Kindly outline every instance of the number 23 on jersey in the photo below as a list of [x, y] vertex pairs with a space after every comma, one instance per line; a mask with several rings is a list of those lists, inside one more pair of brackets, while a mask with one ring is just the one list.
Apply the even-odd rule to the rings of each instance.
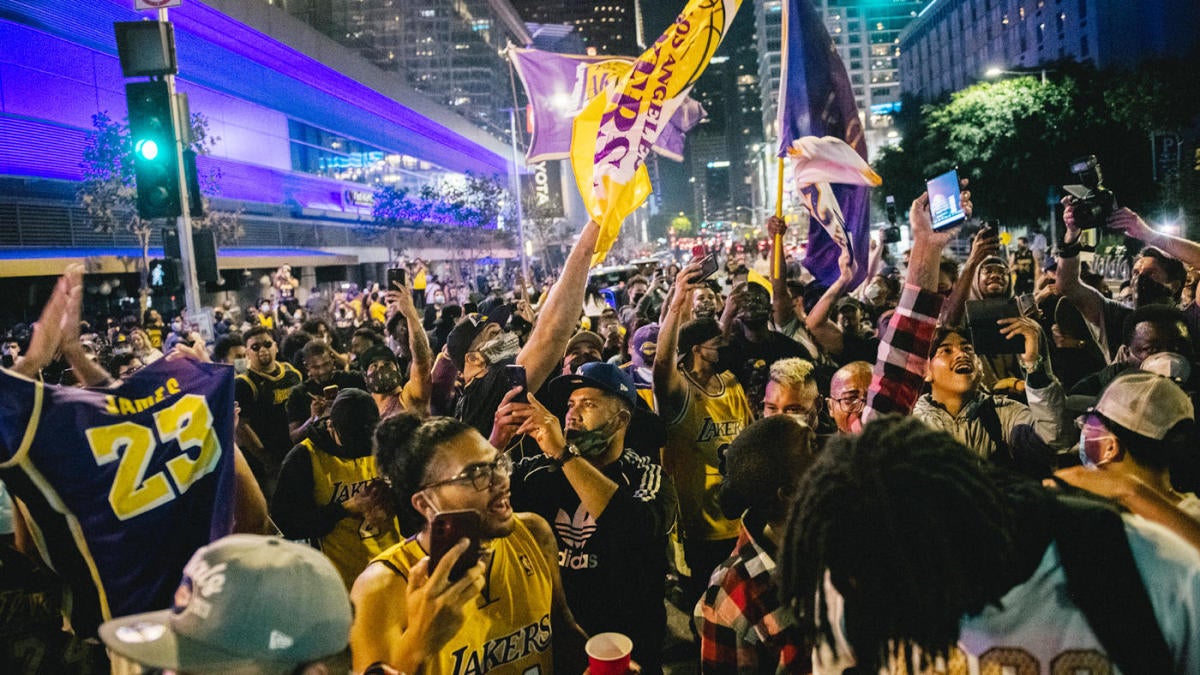
[[[129, 421], [88, 429], [86, 437], [97, 464], [102, 466], [115, 461], [119, 462], [109, 495], [109, 502], [115, 515], [121, 520], [127, 520], [147, 512], [176, 498], [217, 467], [222, 451], [213, 423], [213, 415], [204, 397], [188, 393], [174, 403], [153, 415], [154, 428]], [[166, 461], [165, 470], [146, 475], [157, 448], [176, 441], [181, 453]]]

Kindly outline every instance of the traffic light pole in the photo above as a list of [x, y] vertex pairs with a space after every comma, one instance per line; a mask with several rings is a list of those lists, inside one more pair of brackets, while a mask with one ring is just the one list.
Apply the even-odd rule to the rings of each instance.
[[[201, 310], [196, 260], [191, 225], [187, 176], [183, 153], [185, 149], [184, 138], [190, 136], [189, 132], [191, 121], [180, 119], [180, 107], [175, 94], [175, 76], [169, 74], [164, 77], [170, 97], [171, 114], [175, 129], [174, 150], [176, 156], [177, 174], [179, 189], [180, 215], [177, 220], [177, 228], [181, 265], [181, 279], [184, 288], [185, 312], [198, 314]], [[157, 10], [158, 21], [168, 22], [168, 13], [166, 8], [161, 8]]]

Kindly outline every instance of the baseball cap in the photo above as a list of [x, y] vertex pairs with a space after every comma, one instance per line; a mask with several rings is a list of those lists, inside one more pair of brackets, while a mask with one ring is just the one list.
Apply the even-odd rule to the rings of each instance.
[[239, 534], [227, 536], [199, 549], [187, 563], [171, 609], [128, 616], [105, 622], [99, 629], [100, 638], [114, 653], [148, 667], [199, 673], [217, 673], [252, 666], [262, 673], [289, 673], [298, 665], [341, 652], [347, 646], [352, 616], [350, 603], [341, 577], [327, 557], [309, 546], [262, 535]]
[[601, 362], [589, 362], [580, 367], [578, 373], [559, 376], [550, 382], [549, 391], [555, 402], [565, 402], [570, 393], [576, 389], [584, 387], [595, 387], [624, 400], [632, 407], [636, 407], [638, 398], [635, 385], [629, 375], [623, 370], [614, 365]]
[[465, 357], [474, 341], [481, 333], [488, 322], [488, 317], [477, 313], [471, 313], [466, 316], [451, 330], [446, 339], [446, 351], [460, 372], [465, 368]]
[[855, 308], [860, 310], [864, 309], [863, 304], [857, 299], [851, 296], [843, 296], [836, 304], [836, 310], [840, 312], [843, 308]]
[[394, 352], [384, 345], [375, 345], [363, 351], [363, 353], [356, 359], [357, 367], [364, 373], [368, 370], [372, 363], [382, 360], [386, 361], [390, 361], [398, 366], [399, 360]]
[[1193, 404], [1185, 392], [1171, 380], [1156, 373], [1136, 371], [1118, 376], [1104, 390], [1095, 408], [1104, 417], [1138, 435], [1157, 440], [1161, 440], [1171, 428], [1183, 420], [1195, 420]]
[[638, 328], [631, 339], [630, 344], [630, 351], [631, 359], [637, 366], [645, 366], [647, 362], [653, 358], [647, 354], [644, 348], [653, 347], [656, 349], [660, 328], [659, 324], [655, 323], [651, 323]]
[[598, 351], [603, 351], [604, 341], [598, 334], [588, 330], [582, 330], [571, 337], [567, 344], [565, 353], [569, 354], [577, 345], [586, 344], [592, 346]]
[[1183, 383], [1190, 379], [1192, 370], [1191, 364], [1186, 357], [1174, 352], [1158, 352], [1143, 359], [1139, 367], [1144, 371], [1157, 374], [1167, 378], [1177, 383]]

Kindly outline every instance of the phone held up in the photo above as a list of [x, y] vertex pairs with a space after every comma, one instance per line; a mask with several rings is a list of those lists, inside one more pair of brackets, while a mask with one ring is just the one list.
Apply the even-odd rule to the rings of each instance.
[[474, 510], [459, 510], [438, 513], [431, 522], [429, 574], [433, 572], [447, 552], [460, 541], [465, 538], [470, 542], [467, 548], [449, 571], [448, 580], [452, 583], [462, 578], [469, 569], [476, 564], [480, 557], [481, 551], [480, 545], [482, 522], [480, 514]]
[[961, 202], [960, 182], [956, 168], [928, 180], [927, 186], [932, 223], [932, 230], [941, 231], [954, 227], [966, 219], [966, 214]]
[[508, 364], [505, 368], [510, 389], [520, 387], [522, 391], [513, 400], [523, 403], [527, 402], [528, 387], [526, 370], [524, 366], [519, 364]]
[[406, 286], [406, 270], [401, 267], [388, 268], [386, 275], [387, 285], [387, 290], [396, 290], [398, 286]]
[[698, 244], [692, 248], [693, 261], [701, 260], [701, 269], [698, 274], [692, 277], [693, 283], [698, 283], [707, 279], [717, 272], [718, 266], [715, 253], [708, 253], [703, 244]]
[[338, 396], [339, 390], [339, 385], [327, 385], [322, 390], [323, 397], [328, 401], [333, 401]]
[[884, 244], [892, 244], [900, 242], [902, 238], [902, 234], [898, 222], [897, 211], [894, 195], [887, 195], [885, 201], [886, 215], [889, 225], [884, 230]]

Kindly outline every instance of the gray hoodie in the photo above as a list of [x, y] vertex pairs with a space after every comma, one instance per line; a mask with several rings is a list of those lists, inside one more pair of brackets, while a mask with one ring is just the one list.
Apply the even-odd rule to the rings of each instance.
[[993, 402], [1006, 441], [1011, 448], [1019, 442], [1022, 427], [1029, 429], [1048, 445], [1059, 450], [1066, 445], [1064, 416], [1065, 396], [1062, 386], [1056, 378], [1050, 377], [1048, 386], [1037, 388], [1026, 386], [1027, 405], [1000, 395], [994, 395], [978, 390], [954, 417], [928, 393], [921, 396], [914, 406], [912, 415], [932, 428], [945, 431], [985, 459], [990, 458], [997, 448], [989, 436], [979, 415], [980, 404], [989, 399]]

